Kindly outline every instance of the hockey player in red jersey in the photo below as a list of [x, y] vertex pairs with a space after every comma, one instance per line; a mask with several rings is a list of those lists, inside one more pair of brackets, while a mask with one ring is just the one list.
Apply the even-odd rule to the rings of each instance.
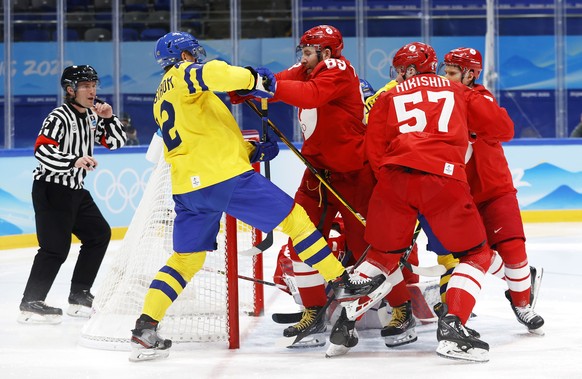
[[[308, 30], [304, 33], [297, 48], [298, 63], [286, 70], [275, 74], [278, 84], [272, 101], [281, 101], [299, 108], [298, 115], [304, 138], [302, 154], [325, 177], [353, 208], [366, 217], [368, 202], [376, 180], [364, 155], [364, 138], [365, 132], [363, 95], [360, 82], [355, 70], [347, 59], [342, 55], [343, 39], [339, 30], [329, 25], [319, 25]], [[364, 226], [319, 181], [310, 170], [306, 170], [294, 199], [304, 207], [313, 222], [327, 235], [335, 215], [339, 210], [343, 217], [347, 246], [357, 260], [368, 246], [364, 239]], [[318, 273], [302, 263], [291, 248], [291, 256], [299, 290], [305, 310], [303, 319], [297, 324], [284, 329], [284, 336], [293, 336], [307, 329], [319, 332], [325, 331], [324, 319], [314, 324], [314, 316], [327, 301], [323, 281]], [[393, 293], [408, 296], [400, 271], [388, 279], [398, 288]], [[396, 300], [398, 304], [408, 301], [410, 297]]]
[[[367, 209], [367, 202], [375, 182], [371, 169], [365, 160], [363, 147], [365, 130], [363, 101], [358, 76], [348, 60], [342, 56], [343, 40], [341, 33], [334, 26], [322, 25], [310, 29], [304, 33], [297, 48], [298, 63], [286, 70], [275, 74], [279, 83], [273, 99], [299, 107], [298, 115], [304, 138], [301, 153], [325, 177], [353, 208], [365, 217]], [[324, 235], [328, 235], [334, 216], [338, 211], [342, 213], [345, 227], [345, 236], [349, 250], [358, 258], [368, 245], [363, 239], [364, 227], [319, 181], [307, 168], [295, 196], [295, 201], [304, 207], [311, 219]], [[300, 295], [305, 308], [302, 321], [285, 329], [284, 336], [293, 336], [310, 329], [314, 334], [326, 331], [325, 320], [315, 321], [315, 316], [327, 301], [324, 284], [318, 273], [300, 262], [292, 247], [290, 253]]]
[[464, 160], [469, 142], [469, 128], [480, 138], [505, 135], [507, 140], [513, 137], [512, 125], [499, 124], [497, 120], [504, 111], [489, 100], [467, 87], [436, 75], [437, 57], [432, 47], [419, 41], [402, 46], [393, 57], [393, 68], [405, 81], [380, 96], [370, 112], [366, 137], [366, 153], [378, 180], [369, 204], [366, 238], [372, 245], [367, 259], [381, 262], [390, 272], [398, 268], [398, 260], [410, 242], [416, 220], [420, 214], [424, 216], [443, 245], [461, 260], [451, 277], [447, 291], [447, 303], [438, 323], [437, 336], [439, 343], [436, 354], [450, 358], [484, 362], [488, 360], [488, 344], [471, 335], [464, 326], [471, 313], [493, 253], [487, 243], [485, 229], [472, 199], [466, 177]]
[[[390, 348], [396, 347], [415, 342], [417, 338], [415, 327], [416, 321], [413, 314], [422, 313], [426, 313], [421, 311], [426, 309], [426, 301], [421, 302], [406, 293], [406, 289], [415, 291], [418, 294], [418, 290], [412, 287], [419, 282], [419, 276], [406, 268], [402, 268], [403, 278], [406, 284], [406, 288], [397, 285], [386, 297], [386, 301], [392, 309], [391, 313], [391, 317], [389, 321], [382, 320], [383, 326], [380, 333], [384, 340], [386, 346]], [[402, 76], [398, 76], [389, 82], [380, 89], [365, 98], [366, 120], [377, 98], [383, 93], [394, 87], [403, 80]], [[415, 243], [406, 261], [417, 266], [419, 262], [417, 245]], [[363, 94], [366, 90], [369, 85], [366, 81], [362, 86]], [[417, 304], [417, 309], [413, 309], [413, 303]], [[425, 305], [422, 307], [418, 306], [421, 304]]]
[[[355, 210], [365, 217], [369, 198], [376, 180], [364, 155], [364, 137], [365, 131], [363, 93], [356, 71], [342, 54], [343, 39], [339, 30], [329, 25], [319, 25], [308, 30], [304, 33], [297, 48], [298, 63], [283, 71], [276, 74], [277, 87], [272, 101], [281, 101], [299, 108], [298, 116], [304, 137], [302, 154]], [[338, 211], [342, 214], [345, 227], [345, 237], [349, 251], [358, 259], [368, 246], [364, 238], [364, 225], [332, 194], [325, 187], [311, 171], [306, 169], [294, 200], [304, 207], [311, 219], [324, 235], [328, 235], [333, 219]], [[291, 337], [304, 332], [320, 333], [326, 330], [324, 319], [316, 320], [315, 316], [326, 303], [325, 283], [317, 272], [301, 262], [292, 247], [290, 253], [300, 295], [305, 308], [302, 321], [285, 329], [284, 336]], [[405, 287], [400, 271], [388, 280], [398, 286]], [[400, 299], [404, 302], [409, 299]], [[398, 274], [400, 278], [394, 279]]]
[[[298, 116], [304, 137], [302, 154], [355, 210], [365, 217], [369, 200], [375, 183], [375, 178], [364, 155], [364, 136], [366, 129], [364, 118], [363, 89], [354, 68], [342, 54], [343, 40], [341, 33], [334, 26], [320, 25], [310, 29], [304, 33], [297, 48], [299, 62], [284, 71], [275, 74], [277, 85], [272, 101], [281, 101], [299, 108]], [[311, 171], [306, 169], [294, 200], [302, 206], [324, 235], [328, 235], [333, 218], [338, 211], [342, 214], [345, 226], [345, 235], [348, 248], [357, 260], [369, 245], [364, 239], [364, 225], [332, 194], [325, 187]], [[326, 303], [325, 283], [317, 272], [301, 262], [291, 247], [290, 253], [298, 289], [305, 309], [300, 322], [283, 330], [285, 338], [307, 333], [318, 334], [326, 330], [325, 321], [315, 317]], [[401, 271], [397, 270], [387, 279], [396, 289], [392, 291], [392, 297], [403, 296], [394, 300], [397, 305], [410, 300]], [[231, 93], [231, 102], [236, 103], [242, 100], [237, 94]], [[356, 341], [355, 336], [350, 336], [352, 341]], [[374, 266], [368, 263], [362, 267]]]
[[[532, 292], [531, 288], [532, 280], [536, 276], [537, 270], [529, 265], [525, 245], [525, 236], [519, 207], [516, 195], [517, 191], [513, 185], [512, 176], [499, 139], [477, 138], [469, 147], [466, 173], [474, 201], [482, 217], [487, 234], [488, 243], [496, 250], [503, 261], [504, 267], [503, 273], [509, 288], [506, 295], [519, 322], [525, 325], [531, 333], [543, 334], [541, 328], [544, 323], [543, 318], [535, 313], [531, 304]], [[486, 97], [496, 104], [494, 97], [483, 85], [475, 83], [482, 70], [482, 58], [480, 52], [471, 48], [457, 48], [446, 54], [443, 63], [444, 73], [449, 80], [461, 83]], [[499, 118], [498, 123], [513, 124], [507, 115], [503, 118]], [[447, 258], [448, 268], [454, 267], [455, 262]]]

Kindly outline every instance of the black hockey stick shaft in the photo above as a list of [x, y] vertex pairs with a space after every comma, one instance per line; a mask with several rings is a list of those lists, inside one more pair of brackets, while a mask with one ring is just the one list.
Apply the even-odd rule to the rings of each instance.
[[[240, 279], [250, 281], [256, 283], [275, 287], [286, 290], [286, 287], [282, 285], [267, 281], [247, 276], [241, 275], [240, 274], [236, 276]], [[217, 273], [222, 275], [226, 275], [226, 272], [224, 270], [214, 269], [209, 267], [203, 266], [202, 270], [209, 272]]]
[[299, 312], [289, 313], [273, 313], [272, 315], [272, 319], [275, 323], [282, 324], [286, 324], [295, 323], [299, 322], [302, 318], [303, 311], [297, 311]]
[[[262, 134], [261, 141], [266, 143], [268, 132], [268, 98], [261, 98], [261, 110], [262, 130]], [[263, 252], [272, 246], [273, 242], [273, 231], [270, 231], [266, 236], [260, 243], [254, 246]], [[271, 181], [270, 161], [265, 161], [264, 163], [265, 177]]]
[[413, 249], [417, 239], [422, 229], [420, 223], [417, 223], [416, 227], [413, 234], [412, 243], [407, 249], [404, 253], [400, 259], [399, 265], [400, 265], [401, 269], [403, 266], [407, 268], [412, 272], [415, 272], [411, 264], [407, 261]]
[[[365, 218], [350, 205], [333, 187], [317, 170], [301, 153], [274, 124], [272, 121], [267, 118], [266, 122], [281, 140], [304, 164], [313, 174], [357, 219], [365, 226], [366, 222]], [[245, 100], [246, 104], [262, 118], [262, 113], [254, 103], [250, 100]]]
[[[321, 176], [317, 170], [301, 153], [276, 126], [272, 121], [267, 118], [266, 121], [271, 128], [275, 133], [288, 147], [320, 181], [329, 190], [365, 227], [366, 223], [366, 219], [352, 207], [346, 201], [332, 186], [325, 178]], [[419, 267], [406, 262], [407, 263], [406, 267], [413, 272], [425, 276], [433, 276], [433, 277], [442, 275], [444, 266], [438, 265], [427, 267]], [[262, 113], [254, 103], [250, 100], [245, 100], [245, 103], [258, 115], [262, 118]], [[420, 231], [420, 225], [415, 230], [415, 236], [417, 236]], [[413, 241], [417, 241], [415, 237]]]

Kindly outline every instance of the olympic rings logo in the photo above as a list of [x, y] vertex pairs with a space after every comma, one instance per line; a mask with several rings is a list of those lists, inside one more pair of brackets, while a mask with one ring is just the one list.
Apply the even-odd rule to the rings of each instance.
[[386, 79], [390, 79], [390, 68], [392, 64], [392, 60], [396, 50], [391, 51], [387, 56], [384, 50], [380, 49], [372, 49], [368, 54], [367, 61], [370, 68], [376, 71], [381, 78]]
[[94, 193], [97, 198], [104, 201], [108, 210], [112, 213], [117, 214], [121, 213], [130, 205], [131, 211], [136, 210], [138, 206], [147, 183], [147, 179], [154, 168], [149, 168], [140, 175], [134, 169], [124, 168], [117, 176], [111, 171], [107, 169], [101, 170], [96, 174], [94, 188]]

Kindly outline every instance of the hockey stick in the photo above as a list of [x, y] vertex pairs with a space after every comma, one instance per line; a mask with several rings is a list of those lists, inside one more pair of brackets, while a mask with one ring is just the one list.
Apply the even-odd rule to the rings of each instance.
[[[238, 274], [240, 275], [237, 275], [238, 278], [260, 284], [276, 287], [280, 289], [284, 290], [288, 289], [285, 286], [271, 282], [251, 277], [242, 275]], [[203, 266], [202, 269], [204, 271], [213, 273], [217, 273], [222, 275], [226, 275], [226, 272], [224, 270], [214, 269], [209, 267]]]
[[296, 323], [300, 321], [302, 317], [303, 311], [298, 311], [300, 312], [290, 313], [273, 313], [272, 316], [272, 320], [276, 323], [281, 324], [285, 324]]
[[413, 273], [423, 276], [432, 277], [439, 277], [444, 274], [446, 270], [445, 266], [439, 264], [432, 266], [424, 267], [426, 266], [417, 266], [412, 264], [407, 260], [411, 253], [417, 238], [420, 233], [422, 229], [420, 223], [418, 223], [415, 228], [412, 241], [414, 243], [410, 245], [400, 259], [399, 264], [401, 268], [405, 267]]
[[[363, 216], [347, 203], [347, 201], [338, 193], [326, 179], [321, 176], [317, 170], [286, 137], [271, 120], [267, 119], [267, 123], [275, 133], [289, 148], [321, 182], [365, 227], [366, 223], [366, 219]], [[428, 267], [418, 267], [407, 262], [406, 267], [414, 273], [424, 276], [439, 276], [446, 272], [446, 267], [439, 265]], [[245, 103], [258, 115], [262, 117], [262, 113], [254, 103], [250, 100], [245, 100]], [[414, 242], [420, 231], [420, 225], [415, 229]], [[409, 251], [406, 257], [411, 253]]]
[[[365, 218], [359, 213], [349, 204], [346, 201], [332, 186], [328, 181], [323, 178], [317, 170], [286, 137], [273, 123], [271, 120], [267, 119], [267, 123], [275, 133], [288, 147], [305, 165], [313, 174], [352, 214], [365, 226], [366, 222]], [[254, 103], [249, 100], [245, 100], [245, 103], [258, 115], [262, 117], [262, 113]]]
[[[249, 249], [238, 253], [244, 256], [253, 256], [261, 253], [265, 251], [272, 246], [273, 242], [273, 231], [270, 231], [262, 241], [256, 245]], [[261, 110], [260, 114], [262, 122], [262, 134], [261, 141], [264, 142], [267, 140], [268, 126], [269, 119], [268, 118], [268, 98], [261, 98]], [[271, 179], [270, 166], [270, 161], [264, 161], [265, 177], [270, 180]]]

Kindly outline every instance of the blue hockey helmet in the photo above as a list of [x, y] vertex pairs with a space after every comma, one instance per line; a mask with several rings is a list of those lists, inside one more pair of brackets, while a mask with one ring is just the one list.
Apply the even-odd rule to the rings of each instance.
[[158, 64], [163, 68], [181, 61], [181, 52], [186, 51], [194, 57], [196, 63], [201, 63], [206, 57], [206, 51], [199, 43], [197, 39], [190, 34], [185, 32], [171, 32], [158, 39], [155, 47], [154, 56]]
[[365, 100], [369, 97], [375, 94], [375, 91], [371, 85], [368, 81], [364, 79], [360, 79], [360, 83], [364, 99]]

